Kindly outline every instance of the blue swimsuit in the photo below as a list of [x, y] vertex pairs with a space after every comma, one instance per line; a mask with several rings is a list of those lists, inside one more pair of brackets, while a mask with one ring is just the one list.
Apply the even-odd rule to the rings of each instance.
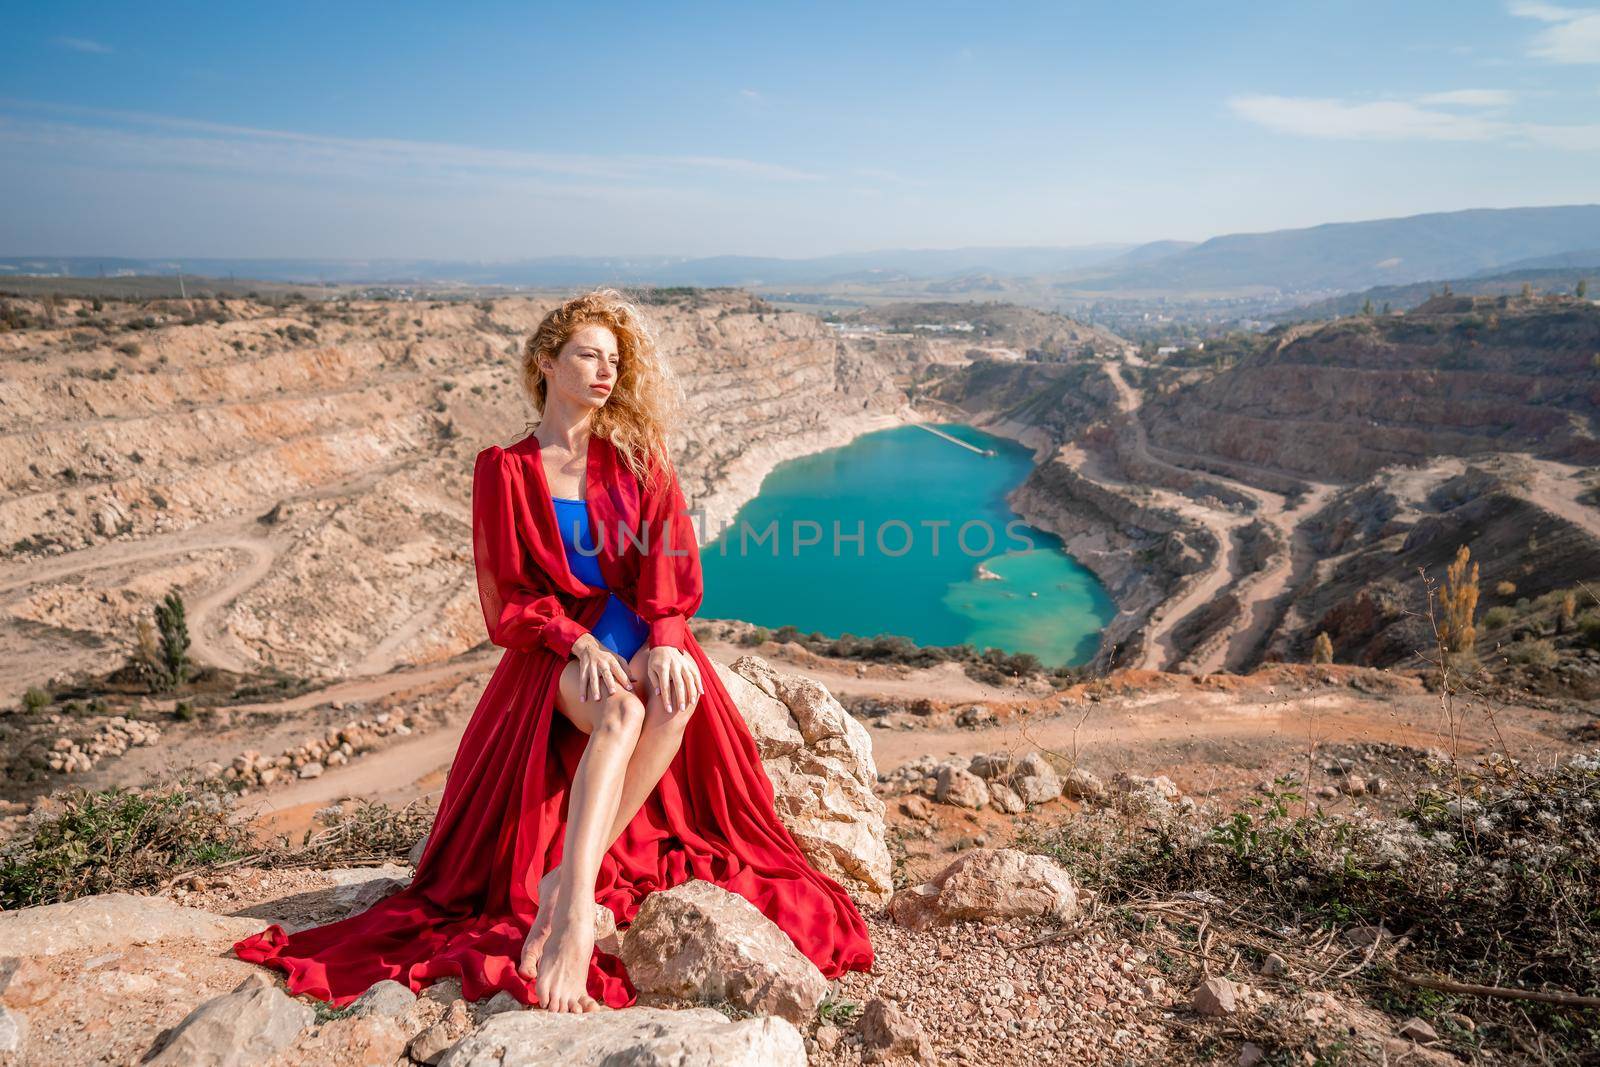
[[[577, 578], [594, 588], [607, 589], [598, 561], [598, 542], [592, 535], [586, 501], [552, 496], [569, 568]], [[644, 644], [649, 634], [649, 625], [612, 592], [600, 618], [590, 631], [600, 643], [626, 661]]]

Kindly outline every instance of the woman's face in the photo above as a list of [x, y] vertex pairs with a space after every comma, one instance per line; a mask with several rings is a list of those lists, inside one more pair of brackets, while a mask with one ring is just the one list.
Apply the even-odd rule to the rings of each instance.
[[620, 359], [615, 335], [607, 326], [590, 324], [577, 329], [558, 352], [553, 362], [547, 360], [543, 368], [549, 393], [559, 395], [563, 401], [575, 407], [597, 409], [603, 406], [617, 383]]

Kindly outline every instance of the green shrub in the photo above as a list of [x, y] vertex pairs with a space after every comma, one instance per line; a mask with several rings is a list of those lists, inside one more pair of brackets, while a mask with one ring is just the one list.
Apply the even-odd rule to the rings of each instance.
[[1593, 991], [1600, 977], [1600, 837], [1591, 830], [1600, 801], [1600, 756], [1580, 756], [1554, 769], [1533, 769], [1493, 756], [1476, 770], [1461, 767], [1458, 780], [1420, 786], [1392, 819], [1361, 812], [1341, 816], [1302, 806], [1299, 794], [1284, 779], [1236, 813], [1188, 815], [1176, 807], [1136, 817], [1114, 809], [1081, 812], [1047, 827], [1024, 825], [1015, 831], [1014, 847], [1054, 857], [1105, 904], [1206, 890], [1248, 910], [1257, 922], [1317, 922], [1377, 924], [1412, 934], [1411, 967], [1433, 967], [1466, 982]]
[[1510, 662], [1533, 667], [1553, 667], [1559, 660], [1555, 647], [1549, 639], [1523, 639], [1510, 645], [1504, 650], [1504, 654]]
[[1487, 629], [1499, 628], [1508, 624], [1515, 618], [1515, 613], [1511, 608], [1502, 605], [1487, 610], [1482, 617], [1483, 626]]
[[1577, 619], [1576, 626], [1579, 633], [1585, 642], [1591, 647], [1600, 648], [1600, 611], [1589, 611]]
[[24, 694], [22, 700], [22, 705], [25, 711], [36, 712], [48, 706], [52, 701], [51, 695], [46, 691], [38, 687], [29, 687]]
[[142, 792], [116, 788], [95, 792], [80, 790], [64, 795], [58, 812], [42, 818], [33, 817], [0, 850], [0, 909], [12, 909], [68, 900], [91, 894], [156, 888], [180, 871], [208, 866], [245, 856], [251, 850], [248, 830], [229, 821], [232, 798], [221, 786], [177, 784]]

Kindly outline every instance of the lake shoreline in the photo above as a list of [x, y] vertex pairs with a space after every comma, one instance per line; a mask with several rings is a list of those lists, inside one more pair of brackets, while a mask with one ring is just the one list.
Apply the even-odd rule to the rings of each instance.
[[[762, 463], [748, 462], [713, 496], [694, 501], [703, 553], [709, 550], [707, 577], [717, 583], [708, 615], [829, 634], [898, 634], [923, 647], [971, 645], [1033, 654], [1050, 667], [1092, 664], [1119, 606], [1099, 574], [1060, 542], [1059, 533], [1040, 523], [1026, 533], [1013, 532], [1030, 520], [1012, 502], [1013, 493], [1033, 475], [1038, 457], [1030, 450], [959, 417], [907, 407], [850, 422], [824, 439], [807, 437], [787, 449], [767, 448]], [[881, 569], [857, 563], [862, 547], [840, 530], [878, 530], [879, 551], [907, 557], [910, 597], [885, 584]], [[820, 561], [825, 573], [843, 582], [822, 587], [775, 557], [825, 547], [830, 515], [838, 552], [849, 558]], [[772, 480], [773, 471], [791, 461], [847, 449], [868, 436], [913, 426], [918, 432], [884, 436], [854, 461], [829, 456], [789, 469], [780, 483]], [[987, 565], [1013, 549], [1031, 548], [1036, 542], [1049, 552], [1008, 577]], [[726, 559], [740, 553], [736, 521], [755, 539], [757, 560]], [[1001, 467], [993, 467], [940, 443], [940, 439], [976, 454], [1002, 455]], [[935, 424], [956, 423], [955, 435], [926, 432]], [[959, 566], [947, 558], [958, 544], [967, 557]], [[915, 471], [921, 484], [905, 485], [900, 472]], [[983, 517], [981, 528], [960, 520], [966, 514]], [[926, 611], [913, 606], [930, 596]], [[773, 608], [793, 602], [793, 612]]]

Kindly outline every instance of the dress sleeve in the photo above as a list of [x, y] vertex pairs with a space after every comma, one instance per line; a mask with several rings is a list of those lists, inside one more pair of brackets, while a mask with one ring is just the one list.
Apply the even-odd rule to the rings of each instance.
[[650, 626], [649, 644], [686, 648], [689, 634], [686, 620], [699, 609], [703, 595], [703, 581], [695, 527], [681, 491], [675, 469], [667, 463], [653, 490], [645, 494], [641, 523], [647, 539], [644, 544], [639, 574], [636, 611]]
[[573, 643], [588, 631], [567, 614], [542, 568], [534, 561], [519, 535], [518, 506], [523, 497], [521, 479], [515, 476], [498, 445], [480, 452], [475, 463], [472, 496], [473, 547], [477, 583], [486, 627], [492, 644], [524, 652], [547, 648], [564, 660], [570, 657]]

